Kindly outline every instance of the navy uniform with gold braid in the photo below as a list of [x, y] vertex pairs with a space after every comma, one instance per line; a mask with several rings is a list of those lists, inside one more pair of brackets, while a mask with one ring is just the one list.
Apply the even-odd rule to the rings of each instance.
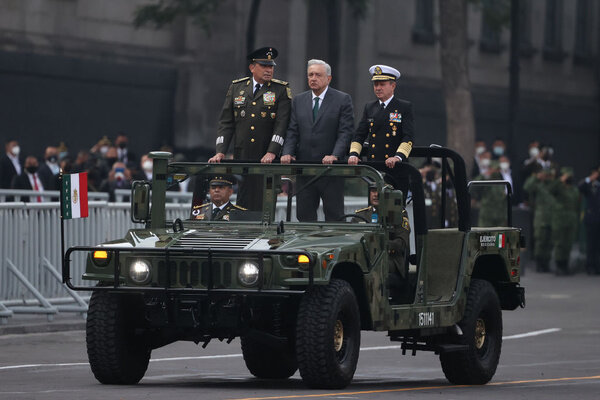
[[[363, 115], [353, 138], [350, 149], [350, 156], [366, 156], [367, 161], [384, 161], [388, 158], [396, 156], [402, 161], [406, 161], [411, 153], [414, 137], [414, 129], [412, 103], [399, 99], [394, 96], [383, 110], [378, 99], [365, 105]], [[399, 77], [400, 73], [394, 68], [383, 66], [372, 66], [372, 81], [395, 80]], [[368, 147], [363, 150], [363, 144], [368, 141]]]

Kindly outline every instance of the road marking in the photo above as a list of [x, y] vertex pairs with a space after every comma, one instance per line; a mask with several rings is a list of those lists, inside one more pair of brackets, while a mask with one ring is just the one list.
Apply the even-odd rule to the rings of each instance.
[[504, 340], [516, 339], [521, 338], [536, 336], [540, 335], [545, 334], [561, 331], [561, 328], [549, 328], [551, 329], [547, 329], [529, 332], [521, 334], [519, 334], [508, 336], [504, 336], [503, 339]]
[[[309, 398], [332, 397], [375, 394], [413, 391], [436, 390], [442, 389], [465, 388], [473, 387], [481, 389], [482, 385], [441, 385], [439, 386], [413, 387], [407, 388], [391, 389], [364, 391], [314, 394], [280, 396], [262, 397], [242, 398], [228, 399], [231, 400], [265, 400], [288, 399]], [[582, 380], [600, 380], [600, 375], [595, 376], [560, 378], [538, 379], [487, 383], [490, 386], [513, 385], [527, 383], [539, 383], [560, 382]]]
[[[238, 358], [244, 356], [241, 354], [227, 354], [223, 355], [201, 356], [172, 357], [151, 359], [150, 362], [178, 361], [191, 360], [221, 359], [226, 358]], [[86, 362], [80, 363], [69, 363], [47, 364], [30, 364], [6, 366], [0, 367], [0, 371], [5, 370], [46, 367], [58, 367], [81, 366], [86, 366], [90, 364]], [[517, 339], [551, 333], [560, 331], [562, 328], [549, 328], [551, 329], [546, 329], [508, 336], [504, 336], [503, 340]], [[401, 349], [401, 345], [392, 345], [390, 346], [383, 346], [363, 347], [359, 350], [364, 351], [388, 350], [395, 349]]]

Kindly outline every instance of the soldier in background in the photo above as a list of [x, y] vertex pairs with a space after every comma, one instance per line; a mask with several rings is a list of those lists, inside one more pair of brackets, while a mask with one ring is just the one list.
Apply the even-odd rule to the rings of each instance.
[[585, 208], [584, 221], [586, 232], [586, 270], [589, 275], [593, 274], [600, 275], [600, 168], [592, 171], [590, 175], [580, 182], [579, 189], [585, 198], [586, 204]]
[[[248, 55], [249, 66], [252, 76], [234, 80], [228, 90], [221, 114], [216, 142], [216, 153], [208, 162], [217, 163], [224, 159], [229, 145], [233, 141], [233, 158], [239, 160], [259, 161], [263, 163], [271, 163], [280, 153], [289, 121], [292, 95], [287, 83], [273, 78], [275, 62], [278, 52], [274, 47], [265, 47], [256, 50]], [[263, 190], [262, 176], [248, 176], [240, 183], [237, 204], [252, 210], [262, 210]]]
[[536, 261], [536, 272], [549, 272], [549, 265], [553, 247], [552, 236], [552, 213], [555, 207], [555, 201], [552, 192], [552, 187], [554, 178], [554, 174], [553, 170], [542, 170], [537, 173], [530, 176], [526, 181], [524, 185], [524, 190], [528, 193], [530, 201], [533, 205], [534, 215], [533, 225], [535, 246], [534, 251], [534, 257]]
[[554, 256], [557, 268], [556, 275], [569, 275], [569, 260], [572, 246], [575, 240], [578, 229], [579, 203], [580, 203], [579, 192], [574, 186], [573, 181], [573, 169], [568, 167], [564, 167], [560, 169], [561, 174], [560, 179], [553, 181], [552, 193], [555, 197], [554, 210], [552, 214], [552, 234], [554, 245]]
[[[473, 199], [476, 200], [479, 206], [479, 212], [478, 227], [485, 227], [506, 226], [506, 190], [504, 186], [496, 185], [487, 185], [479, 188], [473, 191]], [[478, 176], [474, 180], [502, 180], [499, 163], [496, 161], [492, 161], [488, 169], [484, 170], [484, 174]]]

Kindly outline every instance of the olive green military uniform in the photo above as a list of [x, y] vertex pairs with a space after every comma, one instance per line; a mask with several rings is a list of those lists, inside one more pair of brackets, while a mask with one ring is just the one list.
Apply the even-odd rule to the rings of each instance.
[[536, 270], [539, 272], [549, 272], [549, 264], [553, 248], [552, 235], [552, 214], [555, 207], [555, 200], [551, 190], [553, 184], [551, 178], [544, 180], [540, 180], [536, 175], [532, 175], [526, 181], [524, 185], [524, 189], [528, 194], [534, 209], [534, 220], [533, 224], [534, 232], [534, 257], [536, 261]]
[[[435, 229], [440, 228], [441, 223], [440, 219], [442, 202], [441, 195], [441, 184], [437, 184], [434, 189], [432, 185], [426, 183], [423, 185], [426, 208], [427, 223], [428, 229]], [[444, 227], [454, 227], [458, 226], [458, 213], [455, 194], [453, 189], [447, 189], [445, 220]]]
[[579, 202], [580, 202], [578, 189], [572, 185], [565, 184], [559, 181], [554, 181], [555, 185], [552, 188], [552, 192], [555, 198], [554, 208], [552, 214], [552, 235], [554, 246], [554, 256], [557, 268], [557, 274], [568, 274], [568, 265], [571, 249], [576, 237], [578, 226]]
[[[254, 96], [251, 76], [233, 81], [228, 90], [221, 114], [216, 143], [216, 152], [225, 154], [233, 140], [233, 151], [234, 159], [253, 161], [259, 161], [268, 151], [278, 156], [281, 150], [289, 121], [292, 95], [287, 82], [273, 79], [263, 85]], [[263, 187], [262, 179], [255, 177], [246, 177], [239, 189], [237, 204], [252, 210], [262, 210], [262, 190], [255, 190]]]
[[[507, 222], [506, 196], [504, 186], [497, 185], [489, 186], [479, 187], [473, 191], [473, 198], [477, 200], [479, 204], [479, 212], [478, 227], [488, 227], [505, 226]], [[492, 180], [501, 180], [502, 176], [497, 172], [488, 178]], [[484, 180], [488, 179], [481, 175], [480, 175], [475, 178], [475, 180]]]
[[213, 209], [211, 202], [200, 205], [192, 206], [191, 219], [210, 221], [214, 221], [219, 220], [229, 221], [229, 216], [232, 211], [246, 211], [246, 209], [242, 207], [235, 205], [230, 202], [218, 211], [213, 214]]

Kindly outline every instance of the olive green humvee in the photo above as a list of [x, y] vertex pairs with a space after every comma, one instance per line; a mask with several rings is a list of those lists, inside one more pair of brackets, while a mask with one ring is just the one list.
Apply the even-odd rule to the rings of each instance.
[[[343, 164], [257, 164], [227, 161], [219, 164], [170, 162], [170, 153], [151, 152], [154, 163], [153, 182], [135, 182], [132, 191], [132, 221], [144, 224], [142, 228], [129, 230], [123, 238], [92, 247], [72, 247], [64, 254], [63, 281], [74, 290], [92, 290], [86, 329], [89, 362], [97, 381], [109, 384], [136, 384], [144, 375], [153, 349], [181, 340], [207, 345], [213, 339], [230, 341], [240, 336], [244, 360], [250, 372], [258, 378], [285, 379], [299, 371], [304, 382], [312, 388], [342, 388], [350, 384], [358, 362], [361, 330], [387, 331], [390, 340], [401, 342], [402, 353], [424, 350], [438, 353], [447, 380], [456, 384], [484, 384], [492, 378], [498, 365], [502, 340], [502, 310], [513, 310], [525, 304], [524, 290], [520, 285], [520, 250], [524, 243], [519, 229], [510, 226], [510, 196], [506, 202], [508, 223], [502, 227], [472, 227], [470, 198], [463, 158], [447, 148], [415, 148], [411, 155], [411, 163], [403, 163], [390, 170], [383, 163]], [[262, 209], [231, 212], [227, 220], [197, 220], [188, 208], [176, 215], [166, 203], [167, 188], [190, 179], [200, 188], [211, 176], [236, 175], [239, 181], [252, 176], [264, 185], [255, 189], [264, 196]], [[343, 180], [345, 214], [335, 221], [296, 222], [294, 216], [295, 194], [325, 178]], [[439, 158], [442, 176], [440, 225], [428, 221], [422, 176], [412, 163]], [[87, 259], [83, 279], [97, 282], [95, 286], [76, 286], [70, 281], [71, 258], [74, 252], [84, 252]], [[356, 216], [369, 205], [368, 197], [371, 189], [377, 189], [378, 205], [370, 219]], [[449, 224], [445, 209], [453, 206], [458, 218]]]

